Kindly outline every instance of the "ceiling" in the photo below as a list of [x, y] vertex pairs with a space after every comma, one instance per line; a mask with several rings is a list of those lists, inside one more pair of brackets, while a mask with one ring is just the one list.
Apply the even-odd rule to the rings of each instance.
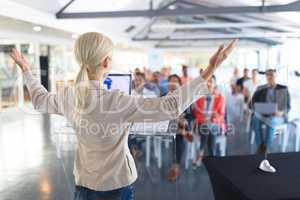
[[[99, 31], [104, 32], [118, 39], [126, 41], [132, 40], [143, 45], [150, 44], [160, 48], [176, 46], [188, 46], [206, 40], [207, 46], [210, 40], [212, 45], [217, 41], [222, 41], [237, 37], [248, 42], [259, 43], [269, 45], [274, 45], [281, 44], [283, 39], [287, 37], [300, 37], [300, 23], [298, 21], [300, 14], [295, 12], [290, 12], [286, 13], [267, 13], [245, 14], [241, 13], [237, 14], [215, 15], [186, 15], [168, 16], [147, 18], [143, 17], [136, 17], [81, 19], [55, 19], [63, 30], [64, 26], [66, 31], [73, 32]], [[150, 1], [142, 0], [114, 0], [106, 1], [84, 0], [76, 0], [63, 12], [101, 12], [135, 10], [139, 11], [149, 9], [150, 5]], [[199, 7], [200, 8], [219, 8], [231, 6], [262, 6], [262, 0], [226, 0], [187, 0], [183, 3], [184, 0], [177, 0], [175, 4], [171, 4], [164, 9], [182, 9]], [[70, 0], [53, 0], [49, 1], [45, 0], [4, 0], [20, 5], [45, 13], [49, 16], [55, 17], [55, 14]], [[265, 0], [264, 6], [277, 5], [282, 5], [294, 2], [296, 0]], [[170, 3], [170, 0], [153, 0], [152, 5], [153, 9], [157, 9], [162, 8]]]
[[33, 28], [37, 25], [32, 23], [19, 20], [14, 20], [16, 19], [0, 16], [0, 35], [1, 43], [14, 41], [15, 42], [21, 41], [36, 42], [56, 45], [57, 44], [64, 44], [71, 45], [73, 40], [72, 38], [73, 34], [72, 33], [61, 30], [56, 29], [49, 27], [42, 27], [42, 30], [39, 32], [33, 30]]

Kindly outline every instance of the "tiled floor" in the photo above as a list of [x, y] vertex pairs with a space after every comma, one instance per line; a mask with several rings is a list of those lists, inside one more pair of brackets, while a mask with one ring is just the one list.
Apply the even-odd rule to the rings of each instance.
[[[47, 115], [29, 114], [15, 110], [2, 112], [0, 117], [0, 200], [71, 200], [73, 195], [74, 182], [72, 173], [73, 165], [73, 150], [72, 146], [64, 145], [60, 147], [61, 153], [61, 157], [59, 160], [56, 149], [55, 136], [51, 130], [50, 122], [52, 118]], [[163, 161], [162, 168], [158, 169], [154, 158], [151, 159], [151, 165], [148, 169], [145, 165], [145, 155], [141, 156], [137, 161], [137, 165], [139, 178], [135, 185], [136, 187], [136, 200], [151, 200], [155, 199], [160, 200], [174, 199], [179, 200], [209, 200], [213, 199], [213, 194], [208, 175], [204, 167], [197, 169], [190, 168], [182, 171], [182, 175], [176, 183], [170, 183], [167, 179], [168, 171], [171, 165], [172, 149], [163, 147]], [[228, 137], [228, 155], [248, 154], [252, 151], [248, 141], [248, 136], [243, 133], [239, 133], [232, 136]], [[71, 142], [67, 137], [62, 140]], [[280, 147], [275, 144], [275, 151]], [[288, 150], [291, 150], [291, 145]]]

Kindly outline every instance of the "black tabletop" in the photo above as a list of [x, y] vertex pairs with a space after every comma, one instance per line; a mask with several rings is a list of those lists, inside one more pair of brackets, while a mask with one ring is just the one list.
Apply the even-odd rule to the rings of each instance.
[[203, 160], [209, 173], [216, 200], [220, 199], [224, 200], [228, 199], [233, 200], [237, 199], [274, 200], [293, 200], [297, 199], [300, 200], [300, 153], [282, 153], [280, 154], [269, 154], [268, 159], [272, 165], [276, 168], [277, 172], [273, 174], [260, 171], [258, 167], [264, 156], [253, 155], [247, 156], [215, 157], [208, 157]]

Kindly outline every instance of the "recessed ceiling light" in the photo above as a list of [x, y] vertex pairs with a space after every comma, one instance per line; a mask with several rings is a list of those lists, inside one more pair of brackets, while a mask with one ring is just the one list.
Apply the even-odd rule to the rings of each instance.
[[39, 32], [43, 29], [42, 28], [41, 26], [34, 26], [33, 29], [34, 31]]
[[76, 39], [80, 36], [77, 34], [72, 34], [72, 38], [75, 39]]
[[174, 5], [170, 5], [168, 8], [171, 10], [173, 10], [177, 9], [177, 6], [173, 4]]

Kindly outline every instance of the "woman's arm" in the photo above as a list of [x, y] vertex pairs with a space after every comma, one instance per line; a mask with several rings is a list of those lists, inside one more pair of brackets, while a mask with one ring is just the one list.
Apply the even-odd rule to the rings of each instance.
[[164, 120], [175, 119], [179, 117], [190, 105], [200, 97], [209, 93], [206, 82], [202, 77], [198, 77], [187, 84], [179, 88], [175, 91], [167, 95], [162, 97], [152, 98], [146, 98], [138, 96], [120, 95], [118, 101], [118, 107], [121, 113], [125, 113], [124, 117], [126, 121], [132, 122], [151, 121], [160, 121]]
[[121, 95], [117, 102], [119, 102], [119, 107], [126, 110], [126, 114], [125, 119], [130, 122], [153, 121], [159, 121], [173, 119], [177, 118], [195, 101], [202, 96], [208, 94], [207, 84], [206, 82], [213, 74], [217, 68], [227, 57], [234, 47], [236, 43], [236, 40], [233, 40], [226, 49], [222, 44], [218, 50], [211, 58], [209, 63], [209, 67], [203, 72], [202, 77], [199, 77], [191, 81], [187, 84], [179, 88], [174, 92], [170, 93], [166, 96], [158, 98], [152, 98], [134, 97], [123, 95]]
[[25, 84], [30, 94], [33, 105], [35, 109], [41, 112], [44, 112], [54, 114], [63, 114], [63, 109], [59, 102], [62, 102], [59, 97], [63, 98], [64, 94], [58, 95], [49, 93], [32, 74], [29, 65], [25, 59], [22, 54], [21, 54], [15, 49], [13, 49], [11, 55], [12, 58], [20, 67], [23, 73], [23, 76]]

